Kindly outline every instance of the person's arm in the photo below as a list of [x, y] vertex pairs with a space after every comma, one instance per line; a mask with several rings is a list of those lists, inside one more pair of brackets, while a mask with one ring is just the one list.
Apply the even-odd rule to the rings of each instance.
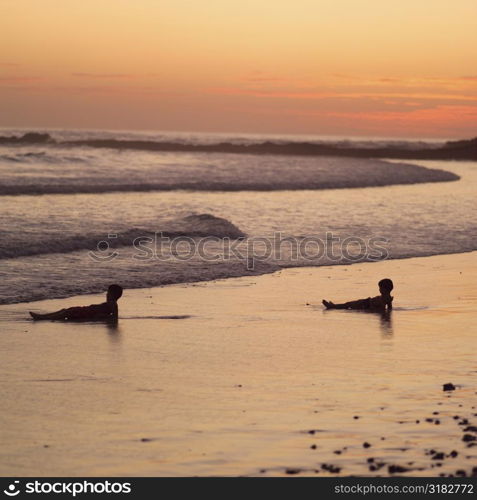
[[113, 302], [115, 303], [112, 305], [111, 319], [113, 322], [117, 322], [118, 320], [118, 307], [117, 302]]

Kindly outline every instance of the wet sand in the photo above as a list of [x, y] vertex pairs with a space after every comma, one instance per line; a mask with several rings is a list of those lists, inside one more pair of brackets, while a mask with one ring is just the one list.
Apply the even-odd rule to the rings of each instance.
[[[2, 361], [0, 383], [2, 399], [0, 465], [2, 475], [75, 476], [138, 476], [391, 475], [398, 474], [426, 476], [471, 474], [477, 462], [477, 375], [475, 322], [477, 318], [477, 252], [333, 267], [286, 269], [275, 274], [139, 290], [127, 290], [120, 302], [120, 321], [117, 328], [101, 324], [32, 323], [27, 317], [27, 310], [41, 312], [102, 301], [99, 295], [0, 307]], [[390, 317], [363, 312], [322, 310], [321, 298], [339, 301], [376, 295], [376, 282], [385, 276], [394, 279], [394, 309]], [[444, 383], [453, 383], [456, 390], [443, 391]]]

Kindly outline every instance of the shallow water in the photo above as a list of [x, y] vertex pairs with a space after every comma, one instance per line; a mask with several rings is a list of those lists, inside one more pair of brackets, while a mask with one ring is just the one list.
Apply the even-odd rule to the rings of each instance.
[[[463, 417], [477, 425], [475, 312], [477, 303], [476, 253], [334, 267], [290, 269], [271, 275], [126, 292], [120, 303], [120, 321], [117, 329], [99, 324], [69, 325], [25, 320], [29, 307], [39, 311], [102, 300], [100, 296], [0, 306], [1, 344], [3, 356], [0, 390], [2, 398], [0, 467], [4, 475], [286, 475], [290, 470], [301, 474], [331, 474], [321, 468], [323, 462], [340, 468], [339, 475], [388, 475], [390, 464], [409, 468], [408, 475], [433, 476], [471, 470], [477, 461], [477, 448], [463, 443]], [[385, 276], [394, 278], [395, 308], [390, 317], [354, 311], [324, 311], [320, 299], [346, 300], [372, 294], [377, 280]], [[447, 454], [457, 450], [457, 457], [434, 460], [426, 453], [432, 449]], [[384, 465], [379, 471], [370, 471], [369, 457]], [[447, 393], [441, 389], [445, 382], [455, 383], [457, 390]]]

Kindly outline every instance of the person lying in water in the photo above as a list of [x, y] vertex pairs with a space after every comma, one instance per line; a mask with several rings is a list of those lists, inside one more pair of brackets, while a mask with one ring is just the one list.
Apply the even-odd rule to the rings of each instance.
[[106, 302], [100, 304], [96, 304], [80, 307], [72, 307], [60, 310], [52, 313], [40, 314], [30, 312], [31, 317], [35, 320], [84, 321], [107, 321], [116, 322], [118, 319], [118, 308], [117, 301], [122, 296], [123, 290], [121, 286], [114, 284], [109, 286], [106, 296]]
[[322, 302], [327, 309], [344, 309], [367, 310], [383, 311], [392, 309], [392, 304], [393, 298], [390, 294], [393, 289], [393, 281], [387, 278], [379, 281], [378, 285], [381, 296], [369, 297], [365, 299], [361, 299], [340, 304], [336, 304], [330, 301], [324, 300]]

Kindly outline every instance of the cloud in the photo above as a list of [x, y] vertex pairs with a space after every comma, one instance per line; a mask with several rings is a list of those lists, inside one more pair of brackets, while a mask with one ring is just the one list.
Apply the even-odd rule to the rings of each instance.
[[391, 111], [357, 112], [330, 112], [326, 113], [327, 116], [358, 120], [387, 123], [396, 121], [408, 123], [417, 122], [426, 122], [431, 123], [436, 122], [447, 123], [470, 124], [477, 119], [477, 107], [471, 106], [447, 106], [443, 105], [432, 108], [413, 110]]
[[244, 78], [244, 81], [251, 82], [281, 82], [279, 83], [287, 82], [288, 80], [284, 78], [275, 77], [257, 76], [250, 76], [252, 77], [248, 77]]
[[424, 100], [445, 101], [477, 101], [477, 95], [452, 94], [438, 93], [393, 92], [364, 92], [358, 91], [354, 92], [326, 91], [319, 91], [311, 92], [305, 91], [289, 91], [265, 89], [247, 89], [232, 87], [227, 88], [214, 88], [208, 89], [209, 93], [220, 95], [245, 96], [273, 99], [317, 100], [324, 99], [373, 99], [377, 100], [388, 99]]
[[10, 76], [8, 77], [0, 77], [0, 83], [4, 82], [9, 83], [16, 83], [29, 82], [42, 80], [42, 78], [41, 77], [33, 76]]
[[72, 73], [71, 76], [79, 78], [105, 79], [128, 79], [136, 77], [134, 76], [136, 75], [128, 74], [99, 74], [91, 73], [75, 72], [77, 73]]

